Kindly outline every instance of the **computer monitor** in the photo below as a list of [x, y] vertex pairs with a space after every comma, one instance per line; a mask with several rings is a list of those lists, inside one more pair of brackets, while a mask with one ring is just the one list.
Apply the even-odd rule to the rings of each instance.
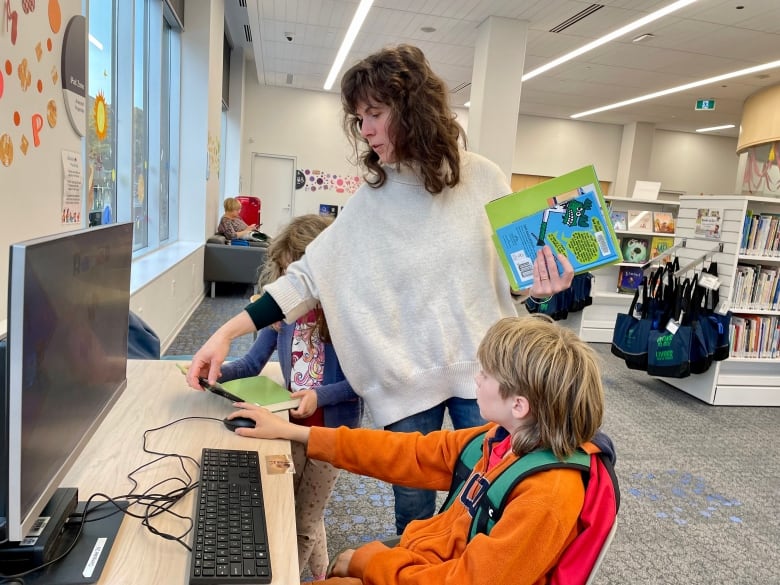
[[0, 512], [5, 518], [5, 540], [13, 543], [25, 539], [80, 453], [126, 385], [127, 344], [133, 224], [124, 223], [62, 233], [13, 244], [10, 248], [7, 329], [4, 389], [0, 402], [0, 421], [5, 438], [0, 454]]

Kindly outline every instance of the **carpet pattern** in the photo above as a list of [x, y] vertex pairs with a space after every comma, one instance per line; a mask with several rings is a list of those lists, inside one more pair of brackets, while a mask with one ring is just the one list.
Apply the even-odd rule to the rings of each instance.
[[[780, 408], [738, 407], [712, 407], [641, 372], [632, 371], [610, 353], [608, 344], [593, 344], [601, 357], [608, 406], [604, 428], [616, 445], [618, 456], [616, 471], [620, 482], [622, 499], [616, 536], [597, 576], [595, 585], [654, 584], [674, 585], [745, 584], [780, 585], [780, 449], [775, 445], [780, 432]], [[394, 536], [393, 494], [388, 484], [342, 471], [325, 516], [331, 555], [347, 547]], [[166, 356], [193, 354], [216, 328], [243, 308], [252, 290], [226, 289], [203, 301], [166, 352]], [[236, 340], [230, 355], [241, 356], [252, 343], [252, 335]], [[374, 426], [368, 413], [363, 426]]]

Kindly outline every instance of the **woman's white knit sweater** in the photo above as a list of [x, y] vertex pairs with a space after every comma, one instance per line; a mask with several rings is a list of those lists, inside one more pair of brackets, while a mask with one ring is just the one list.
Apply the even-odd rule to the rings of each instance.
[[389, 178], [379, 190], [363, 185], [347, 203], [335, 222], [309, 245], [303, 258], [289, 266], [286, 275], [266, 288], [291, 322], [320, 302], [324, 310], [333, 343], [348, 381], [366, 402], [377, 425], [384, 426], [434, 406], [451, 397], [475, 398], [476, 350], [486, 330], [500, 318], [516, 315], [507, 279], [493, 245], [484, 204], [511, 191], [499, 167], [477, 154], [461, 151], [461, 180], [456, 187], [431, 196], [411, 168], [386, 168]]

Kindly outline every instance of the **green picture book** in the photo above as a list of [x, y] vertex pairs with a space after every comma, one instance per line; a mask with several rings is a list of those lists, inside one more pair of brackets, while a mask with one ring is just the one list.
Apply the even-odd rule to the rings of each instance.
[[224, 382], [220, 384], [226, 391], [246, 402], [262, 406], [273, 412], [297, 408], [300, 402], [298, 398], [293, 399], [290, 392], [285, 388], [266, 376], [258, 375]]
[[590, 271], [601, 266], [622, 261], [619, 243], [593, 166], [591, 165], [549, 180], [529, 188], [503, 196], [488, 203], [486, 210], [493, 232], [492, 238], [510, 282], [515, 289], [527, 289], [533, 284], [533, 263], [541, 246], [549, 245], [554, 252], [566, 255], [574, 268], [575, 274]]
[[[246, 402], [262, 406], [273, 412], [297, 408], [300, 402], [299, 398], [291, 398], [291, 393], [285, 388], [266, 376], [259, 375], [246, 378], [237, 379], [212, 385], [204, 378], [198, 378], [204, 389], [221, 396], [233, 402]], [[181, 364], [176, 364], [177, 368], [185, 375], [187, 374], [187, 367]]]

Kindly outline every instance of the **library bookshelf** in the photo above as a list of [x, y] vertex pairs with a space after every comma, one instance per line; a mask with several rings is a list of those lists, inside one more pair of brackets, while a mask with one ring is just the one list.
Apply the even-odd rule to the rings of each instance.
[[[719, 292], [721, 300], [727, 299], [727, 307], [736, 317], [766, 317], [776, 325], [780, 317], [780, 311], [769, 304], [736, 298], [738, 279], [738, 266], [743, 265], [776, 267], [780, 273], [780, 254], [768, 248], [760, 250], [744, 250], [743, 245], [749, 225], [745, 218], [749, 211], [755, 214], [780, 214], [780, 200], [775, 198], [730, 195], [726, 196], [684, 196], [680, 198], [676, 238], [687, 238], [685, 247], [677, 251], [681, 266], [694, 265], [693, 270], [703, 268], [696, 260], [705, 256], [705, 261], [717, 261], [720, 284]], [[770, 339], [763, 351], [750, 351], [733, 347], [727, 360], [716, 362], [705, 372], [680, 379], [658, 378], [665, 382], [707, 403], [715, 405], [780, 406], [780, 360], [777, 349], [777, 338], [775, 333], [774, 348]], [[696, 227], [701, 210], [718, 210], [720, 218], [720, 238], [701, 238], [701, 230]], [[719, 241], [722, 245], [722, 251], [707, 254]]]
[[[611, 343], [617, 314], [628, 310], [634, 293], [618, 292], [618, 283], [621, 266], [641, 267], [645, 262], [625, 262], [602, 267], [592, 272], [594, 278], [591, 292], [592, 304], [584, 308], [581, 316], [579, 334], [582, 339], [591, 342]], [[650, 200], [605, 196], [605, 200], [610, 206], [611, 210], [626, 212], [630, 210], [642, 210], [651, 212], [666, 212], [677, 218], [679, 203], [675, 198]], [[657, 233], [652, 231], [652, 227], [648, 230], [631, 230], [627, 225], [625, 229], [616, 229], [616, 234], [619, 239], [635, 236], [649, 240], [656, 236], [676, 237], [676, 231], [669, 233]], [[675, 193], [672, 197], [678, 197]]]

